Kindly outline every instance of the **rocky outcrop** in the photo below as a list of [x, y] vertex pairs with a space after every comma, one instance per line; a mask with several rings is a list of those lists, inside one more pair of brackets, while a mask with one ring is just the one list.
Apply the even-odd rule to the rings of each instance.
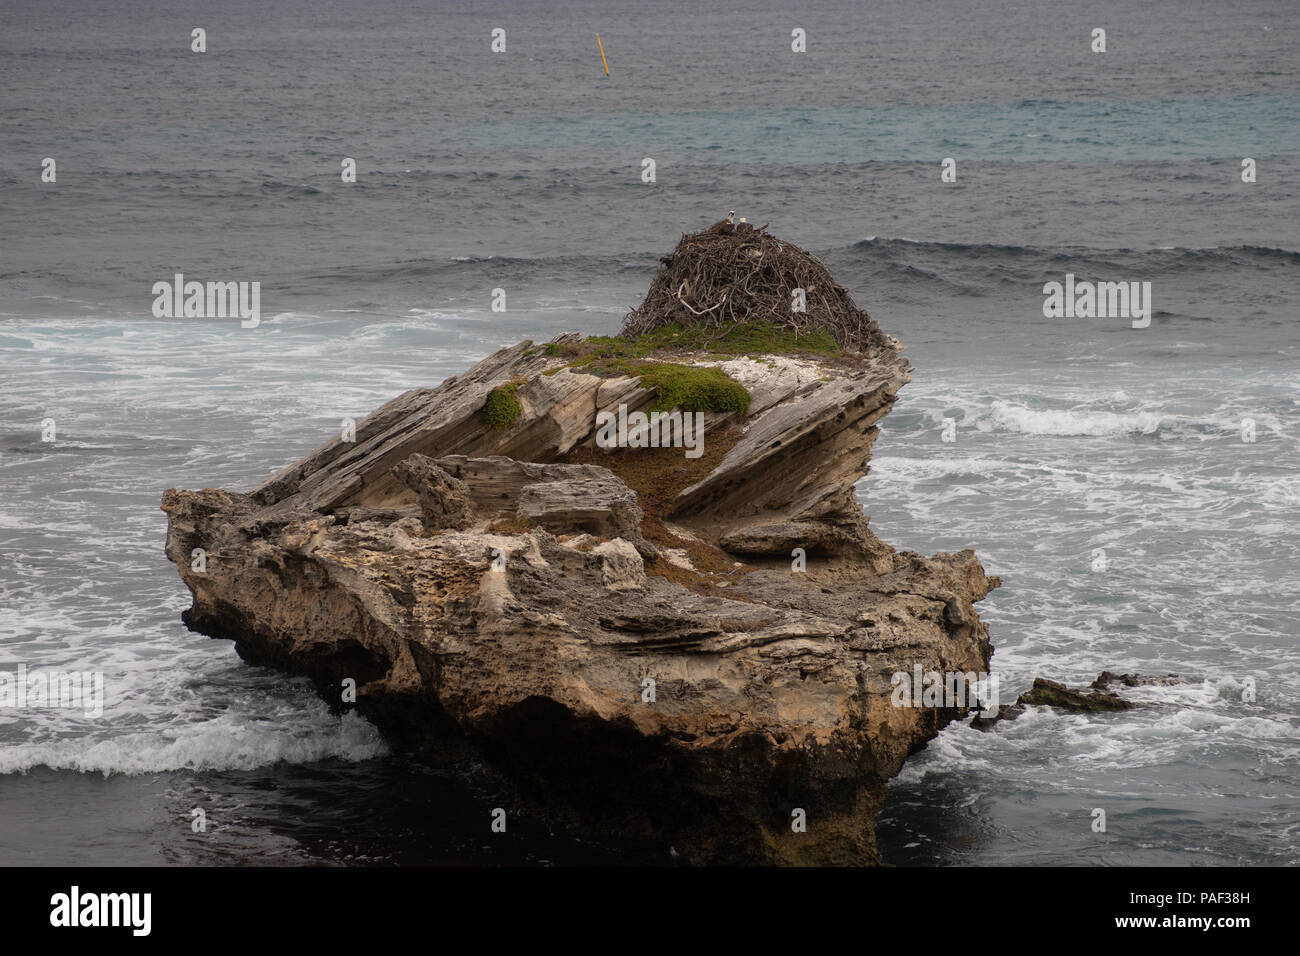
[[1039, 677], [1035, 678], [1030, 689], [1021, 694], [1013, 704], [1001, 707], [993, 716], [976, 716], [969, 725], [976, 730], [990, 730], [998, 721], [1012, 719], [1022, 715], [1028, 706], [1048, 706], [1068, 712], [1087, 713], [1128, 710], [1137, 705], [1105, 690], [1114, 683], [1133, 686], [1182, 682], [1177, 678], [1153, 678], [1140, 675], [1117, 675], [1106, 670], [1086, 689], [1073, 689], [1062, 683]]
[[1106, 691], [1116, 684], [1126, 687], [1151, 686], [1171, 686], [1193, 682], [1191, 678], [1172, 674], [1160, 676], [1135, 674], [1131, 673], [1119, 674], [1109, 671], [1103, 671], [1090, 685], [1091, 689]]
[[414, 454], [393, 467], [393, 474], [415, 493], [421, 510], [425, 530], [432, 531], [449, 528], [464, 528], [473, 523], [474, 515], [465, 484], [448, 473], [426, 456]]
[[[661, 355], [659, 361], [720, 367], [751, 394], [748, 412], [707, 412], [703, 454], [691, 459], [679, 448], [598, 448], [594, 441], [599, 413], [652, 411], [658, 396], [634, 375], [595, 374], [563, 355], [577, 340], [564, 336], [545, 348], [520, 342], [433, 388], [408, 391], [358, 424], [355, 443], [332, 439], [246, 495], [215, 489], [166, 492], [167, 551], [194, 597], [184, 621], [196, 631], [232, 640], [245, 659], [312, 676], [332, 702], [345, 678], [358, 684], [357, 707], [401, 741], [467, 741], [559, 825], [576, 827], [586, 838], [642, 839], [693, 863], [876, 863], [873, 822], [889, 781], [910, 755], [967, 707], [899, 707], [891, 703], [892, 676], [920, 665], [927, 671], [986, 672], [992, 647], [973, 606], [995, 586], [971, 551], [924, 556], [895, 550], [874, 536], [855, 494], [879, 430], [910, 370], [897, 349], [859, 357]], [[482, 420], [489, 392], [509, 385], [521, 411], [502, 429]], [[203, 570], [190, 559], [196, 548], [207, 554]]]

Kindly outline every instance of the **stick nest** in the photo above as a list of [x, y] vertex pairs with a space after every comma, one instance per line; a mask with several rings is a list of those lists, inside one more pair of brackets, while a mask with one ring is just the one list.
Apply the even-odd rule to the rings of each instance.
[[[719, 338], [738, 322], [769, 321], [800, 336], [820, 329], [830, 333], [843, 352], [872, 353], [888, 346], [889, 341], [874, 320], [855, 305], [847, 290], [835, 282], [826, 267], [811, 253], [743, 223], [734, 230], [719, 224], [697, 233], [683, 235], [673, 252], [660, 260], [662, 264], [642, 304], [626, 316], [620, 333], [627, 337], [638, 337], [670, 323], [716, 331]], [[807, 310], [795, 311], [794, 289], [804, 289]]]

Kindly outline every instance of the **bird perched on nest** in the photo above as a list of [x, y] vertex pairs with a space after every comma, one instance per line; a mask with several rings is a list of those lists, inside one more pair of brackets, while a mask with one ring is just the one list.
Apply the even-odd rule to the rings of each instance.
[[741, 217], [734, 230], [736, 234], [746, 236], [752, 234], [754, 231], [754, 227], [749, 223], [745, 217]]
[[715, 223], [706, 230], [710, 234], [726, 235], [731, 233], [734, 229], [735, 215], [735, 209], [729, 211], [728, 215], [722, 220]]

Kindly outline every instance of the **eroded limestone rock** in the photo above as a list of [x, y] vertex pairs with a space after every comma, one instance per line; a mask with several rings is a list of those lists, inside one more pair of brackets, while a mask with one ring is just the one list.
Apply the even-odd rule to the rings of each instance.
[[393, 474], [416, 494], [422, 513], [424, 529], [466, 528], [474, 522], [474, 516], [465, 484], [449, 474], [427, 457], [416, 453], [393, 467]]
[[[687, 460], [680, 449], [600, 450], [592, 444], [599, 411], [649, 408], [656, 397], [633, 377], [599, 377], [525, 341], [432, 388], [414, 389], [359, 422], [356, 443], [328, 442], [246, 495], [218, 490], [166, 492], [167, 552], [194, 598], [184, 620], [196, 631], [233, 640], [246, 659], [310, 675], [324, 688], [351, 676], [359, 684], [358, 708], [400, 740], [457, 740], [477, 749], [560, 826], [574, 826], [587, 837], [641, 838], [696, 863], [875, 863], [873, 817], [904, 760], [965, 709], [898, 708], [890, 703], [891, 675], [900, 670], [987, 671], [992, 648], [973, 605], [996, 586], [971, 551], [927, 556], [895, 550], [872, 535], [853, 488], [910, 367], [893, 348], [865, 360], [758, 357], [728, 364], [755, 391], [749, 415], [709, 413], [703, 457]], [[480, 415], [489, 390], [510, 381], [522, 412], [507, 428], [487, 428]], [[808, 831], [791, 832], [793, 809], [806, 811]], [[190, 551], [208, 551], [206, 572], [191, 568]], [[807, 551], [806, 570], [791, 568], [793, 548]], [[712, 362], [706, 355], [661, 359]]]

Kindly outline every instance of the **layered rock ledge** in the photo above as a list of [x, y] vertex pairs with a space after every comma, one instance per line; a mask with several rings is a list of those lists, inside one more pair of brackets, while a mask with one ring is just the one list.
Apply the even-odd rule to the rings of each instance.
[[[891, 676], [900, 671], [987, 672], [992, 647], [973, 606], [996, 586], [970, 550], [929, 556], [897, 551], [874, 536], [855, 493], [879, 429], [911, 371], [898, 346], [863, 355], [664, 353], [652, 358], [689, 369], [719, 368], [750, 395], [747, 410], [707, 412], [702, 454], [692, 459], [676, 448], [599, 448], [595, 440], [599, 413], [650, 411], [659, 395], [639, 377], [575, 362], [583, 343], [568, 334], [543, 347], [521, 341], [434, 388], [416, 388], [386, 403], [357, 425], [355, 441], [332, 439], [250, 492], [167, 490], [168, 553], [194, 597], [184, 621], [198, 632], [232, 640], [244, 659], [311, 676], [335, 706], [345, 679], [357, 682], [356, 707], [403, 743], [435, 747], [452, 740], [470, 744], [551, 819], [589, 838], [641, 839], [692, 863], [878, 863], [872, 821], [904, 759], [967, 710], [891, 706]], [[494, 402], [508, 409], [507, 422], [487, 419]], [[206, 552], [206, 570], [195, 570], [194, 549]], [[791, 827], [801, 809], [807, 830]]]

